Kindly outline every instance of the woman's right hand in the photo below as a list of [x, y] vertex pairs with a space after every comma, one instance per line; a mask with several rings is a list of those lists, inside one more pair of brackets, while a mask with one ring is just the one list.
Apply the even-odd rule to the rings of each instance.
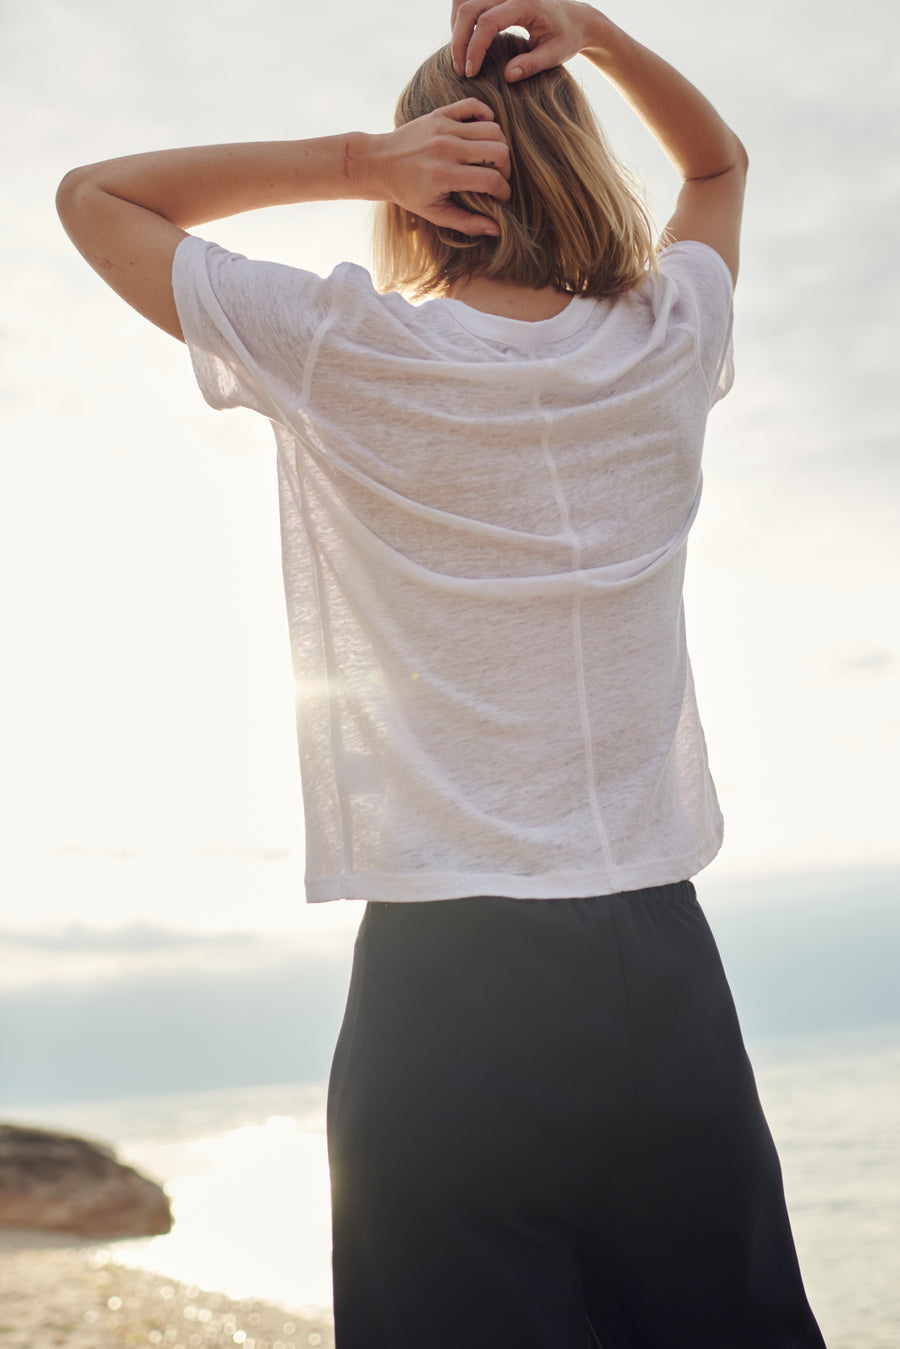
[[468, 77], [477, 75], [488, 47], [497, 34], [513, 26], [524, 28], [529, 33], [530, 51], [511, 60], [506, 71], [507, 80], [513, 81], [526, 78], [569, 60], [589, 45], [596, 25], [603, 22], [603, 17], [589, 5], [565, 0], [452, 0], [452, 24], [451, 53], [456, 73]]
[[490, 107], [476, 98], [468, 98], [436, 110], [383, 135], [370, 137], [365, 175], [368, 186], [365, 196], [394, 202], [402, 208], [437, 225], [453, 229], [470, 236], [499, 235], [499, 227], [488, 217], [466, 210], [452, 201], [453, 194], [459, 192], [485, 193], [504, 203], [509, 199], [510, 158], [508, 145]]

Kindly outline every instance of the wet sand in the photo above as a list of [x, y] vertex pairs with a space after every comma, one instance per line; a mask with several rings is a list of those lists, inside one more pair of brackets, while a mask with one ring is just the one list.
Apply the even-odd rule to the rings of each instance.
[[319, 1313], [297, 1311], [262, 1301], [229, 1299], [222, 1293], [204, 1291], [148, 1271], [117, 1266], [95, 1247], [82, 1244], [48, 1246], [42, 1238], [9, 1233], [0, 1235], [0, 1346], [4, 1349], [106, 1349], [157, 1346], [161, 1349], [306, 1349], [333, 1349], [333, 1326]]

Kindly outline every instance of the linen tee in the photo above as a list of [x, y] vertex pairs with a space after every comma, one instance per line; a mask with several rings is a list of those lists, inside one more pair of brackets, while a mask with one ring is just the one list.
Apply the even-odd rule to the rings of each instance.
[[305, 821], [307, 899], [433, 900], [483, 894], [545, 899], [626, 891], [688, 878], [713, 859], [723, 835], [686, 649], [682, 594], [687, 538], [701, 498], [701, 448], [708, 411], [731, 385], [732, 280], [720, 256], [701, 243], [679, 242], [660, 253], [659, 272], [617, 300], [574, 299], [555, 317], [532, 323], [488, 314], [447, 298], [413, 305], [397, 294], [378, 294], [366, 269], [343, 263], [326, 278], [287, 266], [250, 260], [189, 235], [176, 250], [173, 288], [199, 386], [213, 408], [247, 407], [270, 419], [276, 439], [284, 583], [297, 696], [297, 724]]

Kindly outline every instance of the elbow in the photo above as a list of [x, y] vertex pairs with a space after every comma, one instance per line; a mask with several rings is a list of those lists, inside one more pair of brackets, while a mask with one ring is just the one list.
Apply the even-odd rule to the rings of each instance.
[[70, 170], [63, 178], [58, 187], [55, 200], [57, 213], [65, 230], [78, 247], [78, 236], [95, 212], [96, 205], [106, 192], [97, 172], [103, 165], [88, 165]]
[[719, 148], [721, 158], [717, 160], [717, 167], [711, 168], [706, 172], [689, 174], [683, 178], [683, 182], [697, 182], [710, 181], [727, 177], [732, 181], [745, 182], [748, 170], [749, 158], [746, 148], [734, 133], [729, 133], [730, 139], [724, 139]]
[[67, 232], [71, 233], [71, 228], [77, 218], [80, 207], [83, 203], [88, 174], [86, 168], [76, 168], [65, 174], [58, 187], [55, 200], [56, 209], [60, 220]]

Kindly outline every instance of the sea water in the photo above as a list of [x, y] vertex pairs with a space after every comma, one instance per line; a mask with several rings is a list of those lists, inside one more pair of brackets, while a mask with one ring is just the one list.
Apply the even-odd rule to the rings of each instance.
[[787, 1199], [808, 1294], [830, 1349], [896, 1349], [900, 1344], [900, 1028], [875, 1032], [764, 1040], [751, 1048], [760, 1092], [781, 1159]]
[[[169, 1277], [241, 1298], [269, 1299], [296, 1308], [327, 1308], [330, 1301], [330, 1231], [324, 1084], [261, 1087], [43, 1107], [9, 1112], [5, 1116], [93, 1134], [112, 1142], [123, 1159], [166, 1183], [176, 1221], [171, 1235], [108, 1245], [104, 1252], [117, 1261], [156, 1270]], [[781, 1156], [786, 1192], [807, 1290], [830, 1349], [895, 1349], [900, 1343], [900, 1027], [875, 1031], [762, 1040], [750, 1046], [762, 1099]]]

